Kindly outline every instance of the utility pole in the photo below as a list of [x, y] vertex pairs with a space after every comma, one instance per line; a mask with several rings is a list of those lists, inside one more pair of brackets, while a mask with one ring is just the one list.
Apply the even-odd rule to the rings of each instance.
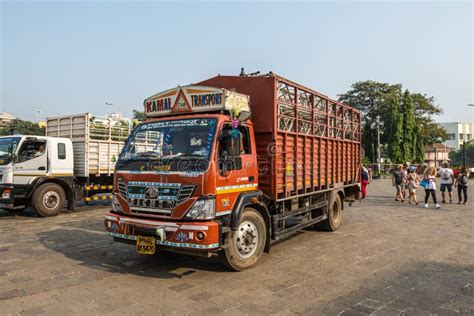
[[380, 115], [378, 115], [376, 116], [377, 132], [377, 169], [380, 177], [381, 165], [381, 155], [380, 132], [380, 125], [381, 127], [380, 120]]
[[375, 116], [375, 121], [371, 123], [371, 128], [375, 129], [377, 134], [377, 142], [374, 155], [376, 154], [377, 166], [377, 171], [379, 176], [380, 176], [381, 168], [381, 151], [380, 134], [382, 134], [380, 128], [384, 126], [384, 123], [380, 121], [380, 115]]
[[[104, 102], [106, 103], [104, 104], [109, 106], [114, 107], [114, 104], [109, 102]], [[120, 106], [116, 105], [116, 113], [119, 113], [119, 107]]]
[[[463, 165], [466, 169], [466, 138], [467, 133], [464, 133], [463, 142]], [[472, 129], [470, 128], [471, 126], [473, 117], [472, 112], [472, 107], [471, 109], [471, 122], [468, 122], [468, 127], [469, 127], [468, 131], [471, 136], [471, 138], [468, 143], [470, 143], [472, 139], [472, 135], [473, 136], [471, 132]], [[474, 107], [474, 104], [467, 104], [468, 106], [473, 107]]]

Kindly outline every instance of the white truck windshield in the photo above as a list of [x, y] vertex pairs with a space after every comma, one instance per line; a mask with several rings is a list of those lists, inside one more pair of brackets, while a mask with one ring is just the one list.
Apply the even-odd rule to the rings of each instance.
[[14, 154], [19, 143], [21, 139], [20, 137], [0, 137], [0, 165], [5, 165], [11, 162], [13, 154]]

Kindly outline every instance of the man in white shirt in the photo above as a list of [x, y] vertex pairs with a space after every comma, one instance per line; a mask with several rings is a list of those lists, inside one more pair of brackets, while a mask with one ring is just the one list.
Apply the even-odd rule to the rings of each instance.
[[446, 203], [445, 198], [445, 192], [447, 188], [449, 195], [450, 203], [452, 203], [452, 186], [454, 182], [454, 174], [453, 170], [449, 167], [449, 163], [445, 161], [440, 169], [438, 173], [439, 174], [441, 179], [440, 181], [441, 185], [440, 189], [442, 196], [442, 203]]

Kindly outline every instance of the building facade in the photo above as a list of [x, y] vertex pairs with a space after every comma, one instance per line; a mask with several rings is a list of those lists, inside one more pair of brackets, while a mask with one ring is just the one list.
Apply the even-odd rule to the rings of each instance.
[[9, 113], [5, 112], [0, 112], [0, 128], [2, 128], [8, 126], [16, 117]]
[[445, 143], [446, 146], [452, 148], [456, 150], [461, 150], [463, 142], [469, 142], [473, 139], [474, 131], [474, 123], [450, 122], [445, 123], [440, 123], [438, 124], [447, 130], [448, 137]]
[[424, 148], [424, 159], [425, 165], [429, 166], [433, 166], [437, 168], [441, 166], [444, 161], [450, 161], [449, 154], [452, 150], [452, 148], [450, 148], [442, 144], [436, 143], [432, 145], [426, 145]]

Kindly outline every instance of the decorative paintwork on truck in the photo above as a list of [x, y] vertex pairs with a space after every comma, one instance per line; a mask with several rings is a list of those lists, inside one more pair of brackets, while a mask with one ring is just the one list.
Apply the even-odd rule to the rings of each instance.
[[164, 116], [173, 114], [219, 111], [219, 110], [236, 111], [249, 111], [249, 98], [245, 95], [224, 89], [212, 87], [191, 85], [170, 89], [147, 98], [144, 102], [144, 109], [147, 117], [151, 117]]

